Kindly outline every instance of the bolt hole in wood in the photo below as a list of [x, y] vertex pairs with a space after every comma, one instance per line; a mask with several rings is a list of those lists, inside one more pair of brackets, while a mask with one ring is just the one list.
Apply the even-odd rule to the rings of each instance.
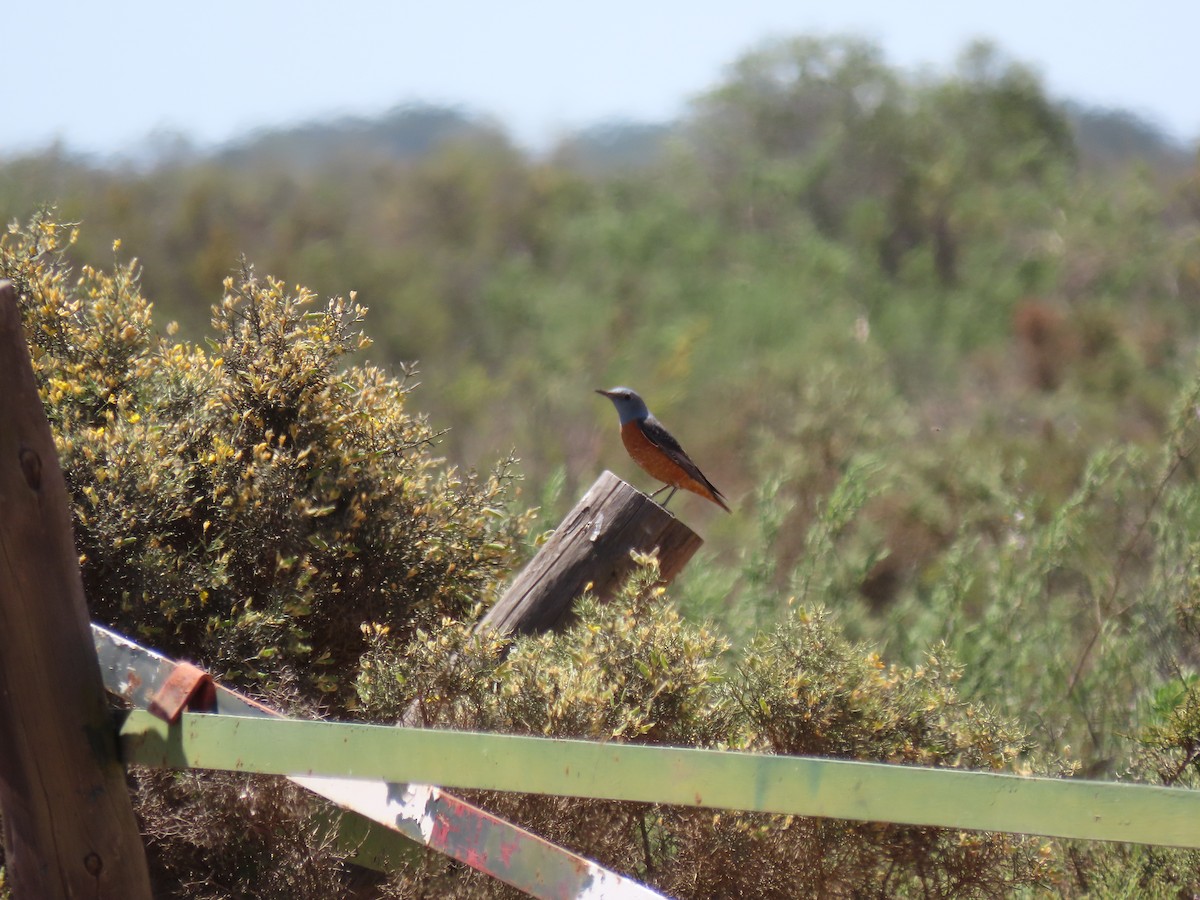
[[40, 491], [42, 465], [41, 460], [36, 451], [24, 446], [20, 451], [19, 458], [20, 467], [26, 484], [35, 492]]

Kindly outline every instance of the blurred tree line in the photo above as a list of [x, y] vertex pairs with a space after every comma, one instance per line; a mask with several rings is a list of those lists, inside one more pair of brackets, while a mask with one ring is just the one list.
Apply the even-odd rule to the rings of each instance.
[[[180, 152], [149, 168], [100, 168], [52, 150], [0, 166], [0, 208], [8, 219], [24, 219], [41, 203], [56, 201], [60, 220], [86, 223], [76, 255], [102, 262], [114, 237], [146, 265], [145, 290], [189, 335], [203, 332], [217, 288], [243, 253], [261, 269], [325, 295], [352, 290], [372, 312], [376, 361], [417, 363], [431, 385], [426, 408], [449, 430], [444, 447], [454, 460], [478, 466], [516, 446], [535, 484], [561, 464], [571, 491], [610, 458], [585, 388], [617, 381], [633, 383], [735, 493], [759, 481], [743, 462], [753, 430], [778, 428], [789, 375], [864, 324], [908, 396], [961, 392], [955, 382], [985, 353], [1015, 339], [1013, 313], [1024, 300], [1045, 305], [1048, 316], [1101, 299], [1108, 269], [1122, 265], [1104, 245], [1103, 215], [1133, 226], [1152, 254], [1138, 264], [1159, 284], [1178, 274], [1184, 301], [1196, 291], [1195, 273], [1179, 272], [1178, 240], [1158, 241], [1164, 215], [1188, 213], [1156, 176], [1188, 171], [1162, 140], [1157, 169], [1089, 169], [1080, 160], [1111, 155], [1121, 138], [1081, 151], [1072, 118], [1046, 96], [1035, 76], [988, 45], [971, 46], [946, 75], [913, 77], [889, 67], [876, 46], [855, 39], [799, 39], [769, 44], [742, 57], [682, 120], [664, 128], [599, 128], [566, 137], [548, 157], [535, 159], [515, 148], [499, 124], [451, 109], [407, 108], [377, 121], [348, 120], [261, 135], [206, 157]], [[706, 397], [733, 416], [722, 429], [709, 428]]]
[[[875, 679], [874, 653], [905, 669], [892, 669], [872, 703], [899, 716], [883, 687], [910, 686], [932, 671], [939, 692], [916, 703], [932, 720], [921, 727], [927, 739], [990, 710], [968, 741], [1000, 741], [1003, 765], [1194, 784], [1200, 742], [1200, 500], [1194, 450], [1200, 444], [1200, 169], [1189, 152], [1126, 114], [1065, 106], [1049, 97], [1035, 74], [987, 44], [970, 45], [948, 73], [911, 75], [892, 66], [865, 40], [801, 38], [768, 42], [737, 60], [679, 121], [663, 126], [599, 127], [565, 137], [549, 155], [532, 157], [496, 123], [454, 110], [404, 109], [378, 120], [315, 123], [200, 156], [181, 147], [149, 166], [97, 166], [54, 150], [0, 164], [0, 211], [26, 222], [48, 202], [59, 222], [84, 223], [53, 248], [65, 264], [114, 265], [116, 283], [89, 268], [79, 288], [137, 297], [137, 377], [153, 380], [128, 396], [173, 395], [171, 366], [198, 398], [216, 391], [184, 446], [217, 449], [191, 460], [205, 485], [242, 484], [245, 452], [271, 454], [254, 463], [280, 477], [265, 497], [235, 494], [263, 533], [295, 514], [286, 533], [295, 546], [244, 571], [226, 545], [239, 533], [241, 506], [203, 514], [226, 524], [210, 557], [177, 562], [193, 513], [142, 520], [116, 502], [108, 512], [84, 490], [96, 461], [118, 454], [111, 425], [99, 428], [103, 446], [79, 445], [77, 489], [104, 560], [93, 594], [123, 571], [120, 592], [108, 599], [110, 617], [160, 640], [187, 642], [187, 627], [201, 630], [211, 659], [233, 664], [265, 641], [285, 650], [254, 662], [257, 681], [292, 678], [304, 702], [389, 718], [422, 682], [449, 680], [470, 709], [444, 709], [429, 720], [469, 727], [539, 721], [536, 708], [506, 706], [493, 649], [466, 646], [471, 597], [487, 597], [502, 567], [528, 551], [520, 509], [540, 505], [545, 528], [605, 466], [647, 487], [620, 448], [610, 410], [590, 390], [620, 382], [636, 386], [735, 505], [734, 516], [716, 518], [701, 502], [676, 501], [676, 512], [700, 518], [709, 544], [672, 592], [696, 633], [648, 620], [604, 621], [683, 683], [736, 647], [731, 692], [751, 690], [757, 704], [784, 658], [818, 663], [835, 686]], [[1155, 890], [1200, 890], [1189, 855], [985, 845], [987, 864], [967, 892], [1000, 895], [1023, 883], [1054, 884], [1063, 894], [1153, 882]], [[421, 561], [371, 583], [391, 613], [366, 639], [341, 620], [325, 581], [339, 590], [363, 577], [354, 554], [413, 530]], [[341, 435], [322, 425], [324, 405], [342, 423], [336, 371], [398, 435], [420, 433], [411, 463], [354, 419], [330, 451], [331, 469], [284, 435]], [[730, 719], [730, 693], [698, 686], [684, 706], [694, 732], [710, 743], [763, 746], [773, 723]], [[666, 847], [734, 846], [774, 827], [735, 819], [717, 838], [698, 822], [651, 822]], [[461, 491], [455, 475], [434, 479], [436, 448], [453, 462], [488, 469], [511, 452], [520, 458], [524, 494], [505, 493], [509, 470]], [[151, 314], [140, 298], [155, 300], [154, 323], [176, 321], [222, 361], [205, 377], [202, 350], [170, 356], [145, 335]], [[160, 621], [126, 584], [154, 583], [164, 571], [187, 588], [192, 606]], [[271, 435], [243, 434], [220, 379], [257, 373], [250, 400]], [[247, 310], [274, 310], [281, 345], [263, 362], [246, 330]], [[391, 410], [379, 371], [355, 368], [365, 359], [405, 374], [398, 391], [429, 420]], [[370, 309], [371, 348], [320, 340]], [[516, 809], [570, 843], [577, 823], [562, 809]], [[133, 497], [175, 445], [159, 447], [119, 482]], [[570, 660], [597, 653], [586, 627], [558, 648], [524, 649]], [[331, 325], [308, 325], [312, 298], [356, 293], [352, 305], [330, 302]], [[129, 564], [115, 537], [137, 519], [144, 563]], [[585, 699], [609, 694], [581, 678], [578, 720], [610, 725]], [[916, 894], [955, 896], [956, 883], [896, 876]], [[133, 428], [131, 400], [101, 400], [84, 417], [111, 414]], [[930, 852], [861, 862], [888, 886], [897, 857], [918, 865]], [[341, 519], [378, 493], [393, 518]], [[271, 388], [295, 390], [296, 411], [279, 427]], [[313, 382], [287, 374], [290, 359], [318, 359]], [[469, 684], [442, 670], [452, 659], [485, 673]], [[430, 474], [387, 488], [389, 466]], [[224, 588], [213, 601], [194, 599], [214, 577]], [[353, 549], [341, 555], [330, 535], [353, 534]], [[240, 256], [283, 281], [259, 282]], [[362, 501], [336, 500], [367, 477]], [[418, 361], [423, 383], [414, 395], [408, 362]], [[287, 676], [311, 655], [323, 669]], [[485, 526], [508, 502], [513, 520]], [[641, 852], [614, 838], [612, 856]]]

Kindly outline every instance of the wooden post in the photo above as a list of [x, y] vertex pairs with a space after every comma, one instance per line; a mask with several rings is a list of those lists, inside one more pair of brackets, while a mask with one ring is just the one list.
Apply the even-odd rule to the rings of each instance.
[[480, 624], [505, 632], [534, 633], [556, 628], [567, 620], [572, 601], [590, 585], [592, 593], [603, 599], [611, 598], [634, 568], [631, 551], [647, 554], [657, 551], [662, 581], [671, 582], [700, 546], [703, 541], [665, 508], [606, 470], [577, 504], [531, 562], [521, 572]]
[[116, 729], [105, 695], [83, 594], [65, 484], [53, 440], [37, 390], [12, 283], [0, 281], [0, 797], [8, 879], [17, 898], [151, 898], [151, 889], [145, 855], [117, 751]]

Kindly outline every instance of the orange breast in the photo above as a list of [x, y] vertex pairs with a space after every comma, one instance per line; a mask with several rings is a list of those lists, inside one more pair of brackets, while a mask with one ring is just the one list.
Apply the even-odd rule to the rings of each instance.
[[669, 456], [646, 437], [635, 420], [621, 426], [622, 441], [630, 455], [639, 466], [654, 478], [674, 487], [691, 491], [709, 499], [713, 499], [711, 493], [706, 486], [696, 480]]

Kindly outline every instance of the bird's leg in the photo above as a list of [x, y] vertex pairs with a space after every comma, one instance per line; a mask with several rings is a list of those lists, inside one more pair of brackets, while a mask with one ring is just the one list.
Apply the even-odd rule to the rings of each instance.
[[653, 499], [666, 490], [671, 487], [669, 484], [665, 484], [648, 496]]
[[667, 496], [662, 503], [662, 506], [665, 510], [670, 500], [675, 494], [677, 490], [677, 487], [671, 485], [671, 491]]

